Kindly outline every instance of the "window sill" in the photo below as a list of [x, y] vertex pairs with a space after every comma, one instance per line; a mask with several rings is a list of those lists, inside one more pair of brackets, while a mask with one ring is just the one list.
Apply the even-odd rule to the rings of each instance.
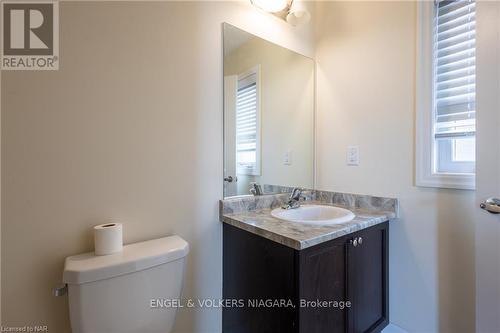
[[255, 171], [251, 170], [238, 170], [237, 173], [237, 175], [246, 176], [260, 176], [260, 172]]
[[417, 177], [416, 186], [421, 187], [448, 188], [449, 189], [475, 190], [475, 174], [438, 174], [434, 174], [426, 175], [422, 175]]

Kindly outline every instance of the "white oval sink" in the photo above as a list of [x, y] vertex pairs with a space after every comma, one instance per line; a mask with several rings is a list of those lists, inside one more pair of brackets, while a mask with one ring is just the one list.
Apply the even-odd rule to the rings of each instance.
[[285, 210], [286, 209], [278, 208], [271, 211], [271, 215], [276, 218], [288, 221], [308, 224], [323, 225], [328, 225], [342, 223], [352, 220], [355, 216], [352, 212], [346, 209], [338, 207], [323, 205], [303, 205], [298, 208]]

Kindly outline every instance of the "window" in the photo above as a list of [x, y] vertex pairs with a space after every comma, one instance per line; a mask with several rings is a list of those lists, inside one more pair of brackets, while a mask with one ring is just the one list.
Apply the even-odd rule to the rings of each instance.
[[419, 37], [418, 54], [419, 58], [417, 72], [418, 77], [417, 106], [417, 185], [423, 186], [474, 189], [475, 157], [475, 28], [475, 0], [454, 0], [456, 1], [419, 2]]
[[245, 175], [260, 175], [260, 121], [259, 88], [259, 68], [258, 67], [238, 76], [238, 84], [236, 100], [236, 159], [237, 173]]
[[460, 1], [441, 1], [436, 6], [436, 13], [434, 57], [435, 69], [434, 79], [435, 91], [435, 126], [434, 133], [437, 159], [435, 164], [436, 172], [469, 173], [475, 173], [475, 2], [470, 0], [462, 0]]

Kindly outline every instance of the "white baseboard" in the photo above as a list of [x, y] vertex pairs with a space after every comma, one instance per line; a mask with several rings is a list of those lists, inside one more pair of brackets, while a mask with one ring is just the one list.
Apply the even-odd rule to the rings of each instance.
[[384, 333], [409, 333], [400, 327], [392, 323], [391, 323], [381, 332]]

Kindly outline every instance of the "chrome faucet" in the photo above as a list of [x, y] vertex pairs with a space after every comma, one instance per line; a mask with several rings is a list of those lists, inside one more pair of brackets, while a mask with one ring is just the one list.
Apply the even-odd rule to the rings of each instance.
[[257, 183], [253, 183], [251, 184], [250, 193], [251, 193], [255, 196], [258, 196], [263, 195], [263, 191], [261, 185]]
[[300, 200], [306, 198], [302, 194], [303, 189], [301, 188], [294, 188], [291, 193], [290, 197], [287, 203], [280, 208], [285, 209], [287, 210], [290, 209], [295, 209], [300, 207]]

